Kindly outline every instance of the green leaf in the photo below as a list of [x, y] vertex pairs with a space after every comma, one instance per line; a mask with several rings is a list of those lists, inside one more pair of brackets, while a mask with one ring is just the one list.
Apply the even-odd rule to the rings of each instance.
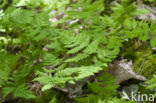
[[29, 99], [32, 98], [36, 98], [36, 96], [31, 92], [33, 91], [28, 90], [28, 87], [24, 85], [26, 84], [21, 84], [23, 85], [20, 85], [16, 88], [14, 88], [14, 97], [21, 97]]
[[156, 38], [152, 38], [150, 41], [150, 43], [152, 47], [156, 46]]

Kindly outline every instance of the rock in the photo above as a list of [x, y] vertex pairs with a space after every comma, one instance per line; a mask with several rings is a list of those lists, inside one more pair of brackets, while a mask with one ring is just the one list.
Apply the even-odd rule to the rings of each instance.
[[143, 76], [139, 75], [133, 71], [132, 61], [130, 61], [126, 63], [126, 62], [125, 58], [124, 60], [115, 62], [112, 66], [109, 66], [110, 68], [109, 72], [116, 78], [116, 84], [119, 84], [130, 79], [136, 79], [142, 81], [146, 81], [147, 79]]

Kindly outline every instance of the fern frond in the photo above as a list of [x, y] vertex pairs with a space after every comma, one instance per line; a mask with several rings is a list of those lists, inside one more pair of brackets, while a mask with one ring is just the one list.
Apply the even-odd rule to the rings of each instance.
[[78, 67], [68, 68], [61, 70], [57, 72], [56, 73], [54, 77], [51, 76], [53, 75], [41, 72], [36, 73], [39, 75], [39, 76], [33, 80], [41, 82], [43, 85], [44, 83], [44, 87], [43, 90], [49, 89], [58, 84], [62, 84], [62, 85], [66, 83], [66, 82], [73, 83], [74, 83], [73, 79], [74, 80], [78, 81], [84, 79], [82, 78], [88, 77], [92, 75], [93, 75], [101, 70], [102, 70], [102, 68], [95, 66], [81, 66], [83, 67]]
[[7, 87], [3, 88], [3, 97], [5, 97], [12, 92], [14, 93], [14, 97], [20, 97], [30, 99], [30, 98], [34, 98], [37, 96], [33, 95], [32, 91], [28, 90], [28, 88], [25, 84], [17, 85], [15, 84], [11, 87]]

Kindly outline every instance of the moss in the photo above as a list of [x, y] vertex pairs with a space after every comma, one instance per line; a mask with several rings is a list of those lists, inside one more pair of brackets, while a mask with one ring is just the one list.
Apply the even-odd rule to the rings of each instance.
[[149, 47], [148, 42], [144, 43], [143, 43], [139, 41], [135, 40], [135, 43], [134, 40], [131, 40], [129, 41], [126, 43], [125, 42], [125, 46], [128, 48], [125, 48], [122, 52], [122, 54], [125, 59], [132, 60], [133, 62], [134, 71], [139, 74], [146, 77], [147, 79], [152, 77], [152, 75], [154, 72], [155, 70], [156, 72], [156, 55], [153, 51], [151, 47]]

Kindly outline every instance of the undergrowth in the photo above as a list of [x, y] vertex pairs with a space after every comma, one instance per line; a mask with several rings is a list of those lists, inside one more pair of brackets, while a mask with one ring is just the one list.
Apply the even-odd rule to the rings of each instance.
[[[136, 57], [134, 65], [135, 70], [139, 71], [140, 65], [144, 65], [142, 75], [147, 76], [151, 73], [154, 74], [155, 69], [151, 67], [155, 65], [155, 54], [153, 53], [151, 48], [156, 46], [156, 21], [149, 22], [145, 20], [139, 20], [135, 17], [148, 12], [144, 9], [136, 9], [136, 3], [130, 0], [124, 0], [120, 3], [116, 3], [111, 8], [112, 13], [108, 13], [105, 11], [104, 0], [79, 0], [76, 2], [72, 2], [68, 0], [52, 0], [54, 1], [46, 0], [11, 0], [11, 2], [7, 1], [1, 1], [0, 9], [0, 89], [0, 94], [3, 94], [0, 98], [1, 102], [10, 101], [13, 99], [19, 99], [23, 98], [28, 100], [28, 102], [35, 101], [55, 103], [64, 102], [62, 99], [58, 102], [60, 93], [55, 91], [46, 94], [47, 91], [58, 88], [64, 88], [68, 87], [68, 84], [75, 85], [87, 78], [88, 78], [87, 88], [91, 90], [84, 95], [82, 94], [74, 98], [73, 102], [88, 103], [125, 103], [125, 99], [121, 99], [116, 91], [118, 85], [114, 85], [115, 81], [112, 76], [108, 73], [108, 64], [120, 56], [126, 57], [131, 54]], [[135, 39], [141, 43], [141, 44], [148, 43], [148, 47], [143, 49], [138, 49], [131, 47], [125, 47], [125, 43]], [[91, 82], [89, 77], [92, 77], [102, 72], [102, 75], [96, 77], [97, 81]], [[38, 98], [44, 96], [50, 95], [47, 100], [38, 100]], [[57, 17], [58, 21], [52, 23], [51, 19]], [[156, 88], [155, 83], [148, 87], [151, 88]], [[126, 48], [124, 54], [121, 48]], [[154, 79], [153, 79], [147, 83], [153, 83]], [[132, 46], [140, 45], [136, 43]], [[150, 72], [145, 72], [152, 68]], [[128, 101], [126, 103], [130, 103], [133, 101]], [[61, 98], [63, 98], [62, 94]]]

